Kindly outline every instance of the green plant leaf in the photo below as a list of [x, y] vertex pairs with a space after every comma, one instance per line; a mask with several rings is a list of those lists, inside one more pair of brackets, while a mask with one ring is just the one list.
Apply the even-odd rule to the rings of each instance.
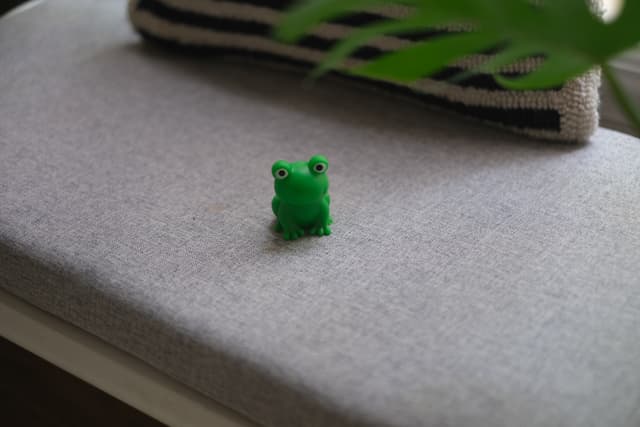
[[611, 45], [610, 49], [615, 52], [620, 52], [637, 46], [640, 41], [640, 1], [636, 0], [625, 0], [622, 11], [616, 20], [608, 25], [608, 30], [605, 34], [610, 35], [606, 42]]
[[389, 20], [356, 30], [332, 48], [323, 61], [312, 73], [312, 77], [318, 77], [331, 69], [338, 67], [344, 59], [345, 59], [358, 48], [372, 39], [380, 36], [380, 34], [388, 35], [392, 35], [422, 30], [431, 22], [437, 23], [442, 21], [432, 13], [428, 16], [420, 15], [414, 15], [402, 20]]
[[[336, 45], [316, 71], [316, 76], [330, 69], [343, 66], [344, 60], [357, 48], [380, 36], [431, 29], [456, 23], [469, 24], [472, 31], [409, 44], [406, 48], [376, 58], [349, 72], [370, 78], [404, 82], [410, 82], [432, 74], [460, 58], [506, 42], [506, 47], [493, 58], [475, 69], [464, 72], [456, 78], [468, 77], [471, 72], [481, 72], [493, 74], [498, 83], [509, 89], [520, 90], [542, 89], [558, 86], [598, 65], [603, 65], [624, 51], [638, 45], [640, 41], [640, 0], [627, 0], [618, 18], [613, 23], [605, 23], [592, 14], [585, 0], [412, 0], [394, 1], [372, 0], [306, 0], [296, 6], [285, 17], [275, 33], [280, 40], [295, 41], [320, 24], [353, 12], [391, 4], [411, 6], [414, 12], [405, 18], [374, 24], [357, 30]], [[512, 78], [499, 74], [500, 69], [532, 54], [544, 55], [545, 61], [529, 74]], [[624, 108], [628, 115], [636, 114], [634, 108]], [[640, 123], [640, 118], [635, 117], [635, 123]]]
[[549, 56], [533, 71], [521, 77], [513, 78], [507, 78], [497, 74], [494, 77], [498, 83], [507, 88], [517, 90], [522, 90], [543, 89], [555, 87], [561, 85], [571, 78], [579, 76], [589, 70], [594, 65], [589, 61], [576, 56], [566, 55], [561, 53], [557, 53]]
[[481, 32], [470, 32], [443, 36], [433, 40], [416, 43], [407, 48], [386, 55], [352, 71], [356, 74], [372, 78], [393, 80], [403, 82], [410, 82], [421, 78], [438, 71], [457, 59], [475, 52], [495, 46], [499, 41], [495, 35]]
[[[600, 21], [588, 10], [585, 0], [542, 0], [536, 7], [528, 0], [407, 0], [399, 2], [375, 0], [308, 0], [299, 4], [288, 13], [276, 32], [281, 40], [294, 41], [320, 23], [362, 9], [367, 9], [385, 4], [411, 5], [417, 13], [397, 22], [377, 24], [357, 31], [353, 35], [337, 45], [320, 67], [317, 74], [341, 65], [343, 59], [359, 46], [378, 36], [396, 33], [404, 30], [425, 29], [454, 22], [470, 22], [478, 31], [500, 35], [496, 40], [509, 40], [513, 46], [530, 46], [532, 51], [547, 54], [558, 51], [572, 58], [566, 60], [576, 63], [586, 60], [594, 65], [603, 62], [640, 41], [640, 0], [627, 0], [626, 5], [617, 21], [608, 25]], [[437, 43], [433, 48], [410, 46], [407, 54], [392, 54], [375, 60], [356, 72], [366, 75], [405, 81], [412, 77], [419, 78], [440, 68], [434, 65], [441, 62], [431, 57], [426, 59], [422, 55], [440, 55], [447, 60], [459, 58], [458, 52], [470, 53], [466, 45], [474, 42], [473, 37], [460, 37], [457, 42], [463, 44], [455, 47], [456, 41], [433, 40], [425, 43]], [[568, 62], [558, 61], [558, 66], [573, 68]], [[452, 49], [449, 54], [442, 46]], [[575, 75], [563, 71], [562, 75]], [[505, 62], [506, 56], [499, 59]], [[549, 79], [539, 78], [541, 82]]]
[[479, 73], [483, 73], [495, 75], [500, 73], [504, 67], [515, 63], [520, 60], [531, 57], [539, 53], [532, 46], [522, 45], [517, 46], [509, 45], [499, 52], [492, 56], [485, 62], [479, 66], [469, 70], [464, 71], [448, 80], [453, 83], [459, 82]]
[[509, 46], [492, 56], [488, 61], [478, 67], [473, 71], [493, 74], [499, 73], [502, 68], [515, 63], [520, 60], [531, 57], [539, 53], [535, 47], [526, 45]]

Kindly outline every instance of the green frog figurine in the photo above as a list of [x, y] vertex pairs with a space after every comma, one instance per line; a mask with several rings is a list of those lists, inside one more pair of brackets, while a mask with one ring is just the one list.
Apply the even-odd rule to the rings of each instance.
[[284, 240], [293, 240], [302, 236], [306, 233], [319, 236], [330, 235], [331, 231], [329, 225], [333, 223], [330, 214], [330, 197], [328, 193], [329, 182], [326, 174], [329, 164], [325, 156], [315, 155], [307, 161], [289, 162], [282, 160], [276, 161], [272, 167], [272, 174], [275, 179], [275, 195], [272, 200], [272, 209], [277, 218], [276, 231], [283, 232]]

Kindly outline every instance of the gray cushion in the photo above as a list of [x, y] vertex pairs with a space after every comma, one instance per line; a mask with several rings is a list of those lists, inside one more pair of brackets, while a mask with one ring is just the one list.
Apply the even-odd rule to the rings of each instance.
[[[267, 426], [637, 426], [640, 422], [640, 140], [602, 129], [584, 146], [569, 146], [534, 141], [459, 121], [386, 96], [371, 97], [368, 90], [327, 79], [310, 88], [298, 84], [302, 76], [221, 60], [195, 61], [143, 47], [126, 22], [124, 2], [57, 0], [0, 21], [0, 287], [92, 333]], [[332, 236], [285, 242], [272, 229], [270, 163], [279, 158], [304, 159], [319, 151], [329, 157], [334, 226]]]

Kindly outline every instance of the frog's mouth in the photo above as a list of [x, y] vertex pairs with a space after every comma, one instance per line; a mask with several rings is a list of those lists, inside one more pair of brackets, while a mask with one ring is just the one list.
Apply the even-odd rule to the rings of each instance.
[[283, 198], [283, 200], [289, 204], [294, 205], [307, 205], [311, 204], [318, 203], [324, 199], [326, 192], [324, 192], [317, 195], [316, 194], [309, 196], [300, 196], [289, 199], [290, 198]]
[[328, 183], [320, 180], [314, 179], [307, 176], [298, 176], [294, 174], [283, 181], [276, 181], [275, 185], [276, 192], [284, 202], [294, 205], [306, 205], [321, 202], [327, 193], [328, 187]]

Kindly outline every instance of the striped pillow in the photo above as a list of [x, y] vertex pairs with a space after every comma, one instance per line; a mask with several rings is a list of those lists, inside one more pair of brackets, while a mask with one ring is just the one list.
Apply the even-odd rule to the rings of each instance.
[[[374, 12], [361, 12], [321, 25], [295, 45], [287, 45], [273, 40], [271, 36], [272, 29], [293, 0], [129, 0], [129, 14], [133, 25], [145, 38], [180, 47], [229, 52], [309, 66], [318, 63], [328, 49], [355, 27], [392, 17], [398, 17], [407, 11], [396, 6]], [[491, 75], [481, 74], [453, 83], [449, 78], [462, 70], [486, 60], [489, 54], [480, 53], [460, 60], [431, 77], [409, 85], [376, 82], [372, 83], [422, 100], [431, 105], [450, 110], [531, 136], [558, 140], [585, 141], [597, 128], [600, 76], [596, 69], [555, 89], [531, 91], [510, 91], [499, 86]], [[350, 60], [353, 64], [373, 58], [383, 53], [443, 34], [447, 30], [433, 30], [407, 35], [381, 37], [355, 51]], [[516, 75], [530, 72], [542, 59], [528, 58], [503, 70], [504, 75]]]

